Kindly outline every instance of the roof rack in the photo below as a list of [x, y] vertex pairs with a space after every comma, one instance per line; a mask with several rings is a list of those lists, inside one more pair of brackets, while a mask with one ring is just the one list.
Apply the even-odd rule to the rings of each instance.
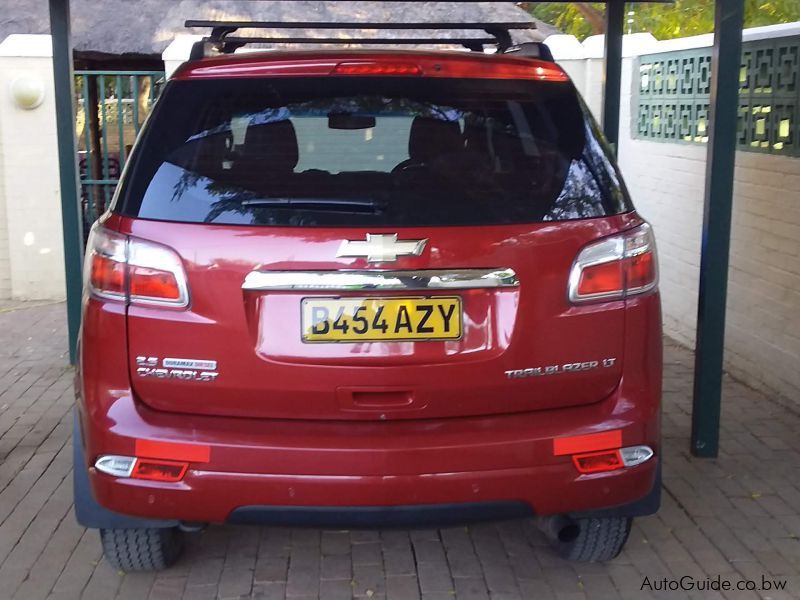
[[[357, 22], [330, 22], [234, 21], [186, 20], [185, 27], [211, 28], [210, 35], [195, 43], [191, 52], [190, 61], [217, 54], [228, 54], [245, 45], [257, 43], [290, 44], [300, 43], [319, 44], [374, 44], [387, 45], [426, 44], [461, 45], [472, 51], [483, 51], [484, 45], [496, 45], [499, 53], [513, 48], [510, 30], [530, 30], [536, 27], [534, 21], [479, 23], [441, 22], [407, 22], [401, 23]], [[243, 37], [231, 35], [240, 29], [281, 29], [350, 30], [425, 30], [432, 31], [473, 30], [486, 32], [491, 37], [466, 37], [446, 38], [442, 37], [406, 38], [367, 37], [351, 38], [294, 36], [280, 37]]]

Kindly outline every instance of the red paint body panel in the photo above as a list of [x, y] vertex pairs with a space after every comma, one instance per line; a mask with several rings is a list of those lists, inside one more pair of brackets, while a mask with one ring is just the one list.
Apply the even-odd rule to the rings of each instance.
[[[464, 335], [458, 341], [345, 344], [306, 344], [301, 341], [299, 304], [304, 297], [333, 295], [325, 292], [244, 292], [240, 286], [251, 270], [325, 270], [370, 268], [365, 258], [334, 258], [340, 240], [363, 238], [363, 229], [322, 228], [300, 229], [166, 223], [113, 217], [105, 225], [124, 233], [165, 244], [183, 256], [190, 288], [204, 291], [192, 299], [188, 312], [136, 306], [128, 309], [128, 346], [131, 371], [135, 373], [136, 356], [170, 356], [218, 360], [219, 377], [212, 383], [133, 377], [133, 389], [144, 404], [163, 411], [266, 418], [347, 419], [435, 418], [483, 414], [520, 412], [596, 402], [613, 392], [622, 374], [625, 313], [624, 301], [582, 306], [571, 306], [566, 298], [567, 278], [573, 258], [587, 242], [640, 223], [635, 214], [601, 219], [531, 225], [433, 228], [399, 228], [400, 239], [429, 238], [428, 249], [419, 257], [399, 257], [392, 269], [440, 269], [464, 267], [514, 268], [521, 282], [518, 288], [460, 291], [464, 306]], [[590, 371], [524, 379], [506, 379], [505, 370], [605, 359], [616, 358], [613, 366]], [[413, 401], [401, 407], [385, 406], [358, 407], [346, 395], [352, 391], [385, 390], [406, 391]], [[405, 292], [366, 295], [409, 295]]]

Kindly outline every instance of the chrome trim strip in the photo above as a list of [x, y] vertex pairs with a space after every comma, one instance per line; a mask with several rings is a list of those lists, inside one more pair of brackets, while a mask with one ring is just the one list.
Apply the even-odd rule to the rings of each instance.
[[247, 290], [266, 291], [318, 290], [322, 291], [405, 290], [459, 289], [518, 287], [519, 282], [515, 272], [508, 268], [490, 269], [403, 270], [303, 271], [252, 271], [246, 277], [241, 289]]

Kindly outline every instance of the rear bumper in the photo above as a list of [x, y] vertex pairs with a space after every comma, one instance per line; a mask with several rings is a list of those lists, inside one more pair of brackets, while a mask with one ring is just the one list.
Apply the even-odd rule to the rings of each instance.
[[255, 475], [191, 471], [181, 484], [164, 484], [112, 478], [98, 474], [90, 477], [97, 502], [114, 512], [145, 518], [219, 523], [226, 522], [281, 522], [281, 516], [293, 522], [320, 523], [345, 518], [350, 522], [360, 520], [353, 513], [364, 508], [364, 518], [370, 513], [391, 517], [391, 510], [382, 513], [376, 508], [418, 507], [422, 514], [430, 506], [442, 505], [511, 503], [527, 506], [532, 514], [544, 515], [592, 511], [633, 502], [648, 494], [655, 484], [655, 462], [646, 465], [582, 480], [567, 473], [567, 469], [555, 467], [439, 474], [397, 477], [340, 477]]
[[[659, 454], [657, 398], [631, 402], [622, 384], [612, 396], [594, 405], [521, 414], [456, 419], [385, 422], [323, 422], [254, 420], [174, 415], [151, 410], [126, 393], [114, 399], [106, 413], [92, 413], [79, 403], [90, 488], [98, 504], [111, 511], [141, 518], [221, 523], [270, 520], [264, 515], [303, 516], [310, 522], [329, 512], [345, 514], [359, 508], [380, 516], [380, 508], [510, 503], [539, 515], [592, 512], [633, 503], [649, 495], [657, 481], [657, 459], [624, 470], [586, 475], [578, 474], [569, 456], [553, 455], [553, 438], [614, 429], [621, 430], [623, 445], [648, 444]], [[91, 465], [99, 454], [135, 455], [136, 440], [187, 443], [210, 447], [208, 462], [192, 463], [181, 483], [165, 483], [113, 477], [96, 471]]]

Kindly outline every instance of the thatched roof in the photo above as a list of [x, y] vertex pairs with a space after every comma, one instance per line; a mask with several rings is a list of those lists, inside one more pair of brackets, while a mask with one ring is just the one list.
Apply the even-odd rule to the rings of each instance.
[[[528, 14], [513, 3], [468, 2], [451, 2], [297, 1], [293, 2], [200, 0], [71, 0], [73, 42], [77, 52], [119, 55], [130, 54], [160, 54], [177, 33], [186, 33], [183, 23], [187, 19], [287, 21], [380, 21], [402, 22], [426, 21], [477, 22], [533, 20]], [[12, 0], [0, 14], [0, 41], [12, 33], [49, 33], [48, 0]], [[537, 22], [537, 30], [515, 34], [514, 41], [541, 40], [554, 30], [550, 25]], [[427, 37], [430, 32], [401, 32], [394, 34]], [[351, 31], [350, 36], [355, 37], [359, 32]], [[363, 32], [364, 37], [375, 32]], [[319, 32], [319, 36], [332, 33]]]

